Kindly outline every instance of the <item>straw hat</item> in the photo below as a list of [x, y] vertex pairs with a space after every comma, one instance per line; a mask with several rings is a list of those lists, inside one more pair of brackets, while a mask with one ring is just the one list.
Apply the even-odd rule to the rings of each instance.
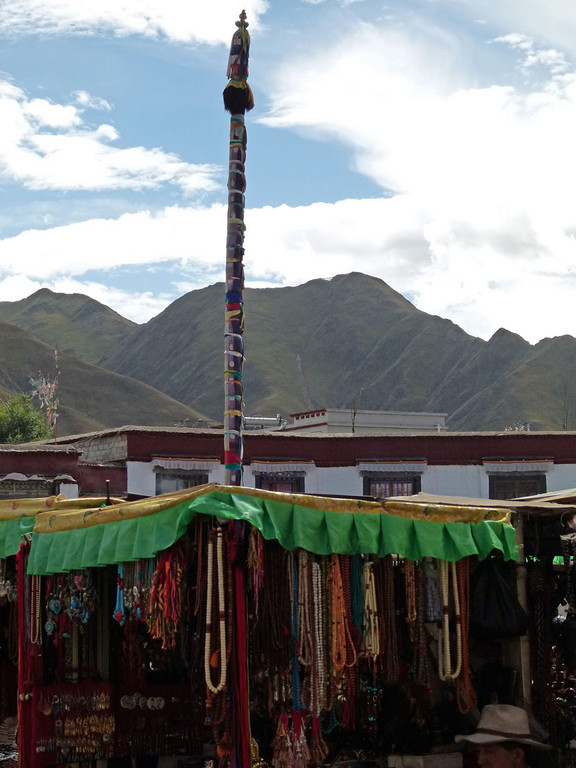
[[484, 707], [475, 733], [470, 735], [455, 735], [455, 743], [466, 742], [477, 745], [497, 744], [503, 742], [511, 741], [530, 746], [540, 750], [550, 750], [552, 747], [537, 740], [531, 733], [528, 716], [524, 709], [515, 706], [503, 704], [492, 704]]

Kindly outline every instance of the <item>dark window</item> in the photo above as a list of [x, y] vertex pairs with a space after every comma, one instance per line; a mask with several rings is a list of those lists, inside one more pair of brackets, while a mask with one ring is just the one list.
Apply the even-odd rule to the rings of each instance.
[[421, 492], [421, 475], [391, 475], [386, 477], [382, 476], [374, 476], [366, 475], [364, 478], [364, 486], [363, 493], [367, 496], [372, 496], [376, 498], [383, 498], [391, 496], [409, 496]]
[[546, 492], [546, 474], [520, 474], [494, 474], [489, 476], [489, 499], [495, 499], [504, 500], [527, 496], [535, 495]]
[[178, 491], [208, 483], [208, 474], [188, 472], [184, 471], [180, 472], [165, 470], [156, 473], [156, 495]]
[[273, 491], [287, 493], [305, 493], [305, 476], [304, 472], [282, 472], [280, 473], [258, 473], [255, 478], [256, 488]]

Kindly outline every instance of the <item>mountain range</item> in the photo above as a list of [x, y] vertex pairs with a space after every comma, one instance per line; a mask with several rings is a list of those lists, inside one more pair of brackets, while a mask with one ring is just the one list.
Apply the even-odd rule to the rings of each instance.
[[[447, 413], [450, 430], [501, 430], [527, 421], [533, 430], [575, 429], [576, 339], [568, 335], [544, 339], [534, 345], [502, 328], [487, 341], [470, 335], [449, 320], [424, 313], [380, 279], [353, 272], [327, 280], [317, 279], [296, 287], [245, 289], [245, 415], [275, 416], [323, 407]], [[30, 391], [29, 378], [54, 373], [54, 348], [58, 348], [60, 411], [58, 433], [62, 435], [128, 424], [141, 425], [221, 423], [223, 410], [223, 362], [224, 284], [218, 283], [183, 295], [146, 324], [136, 325], [104, 305], [79, 294], [62, 294], [43, 289], [20, 301], [0, 303], [0, 393]]]

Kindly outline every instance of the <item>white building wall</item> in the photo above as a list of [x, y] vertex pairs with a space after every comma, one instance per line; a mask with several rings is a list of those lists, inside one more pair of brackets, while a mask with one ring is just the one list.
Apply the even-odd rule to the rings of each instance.
[[226, 472], [225, 468], [223, 464], [215, 464], [213, 469], [208, 474], [208, 482], [212, 483], [225, 484], [226, 480]]
[[[489, 474], [483, 465], [454, 465], [442, 466], [428, 465], [421, 476], [421, 488], [424, 493], [481, 498], [489, 498]], [[305, 492], [312, 494], [355, 496], [363, 495], [363, 477], [358, 466], [320, 467], [310, 465], [306, 467]], [[156, 492], [155, 472], [152, 464], [144, 462], [127, 462], [127, 490], [130, 495], [154, 496]], [[576, 464], [568, 465], [551, 465], [547, 475], [547, 492], [558, 491], [576, 487]], [[221, 484], [225, 484], [226, 474], [224, 465], [215, 463], [213, 469], [208, 472], [208, 481]], [[255, 471], [248, 464], [244, 470], [244, 486], [255, 488]], [[75, 492], [71, 486], [70, 493]]]
[[[363, 478], [356, 466], [346, 466], [342, 467], [325, 467], [317, 469], [317, 493], [329, 495], [344, 495], [359, 496], [363, 495]], [[308, 492], [308, 484], [306, 484], [306, 489]]]
[[455, 465], [441, 466], [429, 465], [422, 476], [421, 488], [422, 492], [440, 495], [465, 496], [475, 498], [489, 498], [489, 483], [487, 474], [482, 465]]
[[79, 487], [77, 483], [60, 483], [59, 489], [59, 493], [63, 494], [66, 498], [71, 499], [75, 499], [79, 497]]
[[127, 481], [127, 493], [130, 494], [146, 496], [152, 496], [156, 495], [156, 490], [155, 475], [151, 462], [138, 462], [126, 461]]
[[561, 465], [553, 465], [551, 469], [547, 474], [547, 492], [552, 492], [576, 488], [576, 465], [572, 464], [563, 464]]

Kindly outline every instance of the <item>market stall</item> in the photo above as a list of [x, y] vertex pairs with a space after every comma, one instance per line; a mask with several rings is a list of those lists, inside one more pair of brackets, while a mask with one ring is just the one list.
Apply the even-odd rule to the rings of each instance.
[[18, 692], [17, 668], [18, 664], [18, 596], [16, 566], [16, 555], [24, 538], [32, 532], [35, 515], [48, 511], [63, 510], [72, 507], [79, 510], [82, 506], [91, 507], [105, 503], [116, 503], [118, 499], [90, 498], [71, 500], [62, 495], [14, 500], [0, 500], [0, 624], [2, 631], [0, 638], [0, 765], [7, 765], [15, 753]]
[[396, 752], [424, 754], [449, 744], [455, 730], [464, 728], [463, 718], [476, 704], [477, 661], [470, 645], [470, 571], [495, 553], [502, 564], [517, 559], [516, 535], [505, 509], [328, 498], [209, 485], [176, 494], [102, 508], [49, 511], [36, 516], [29, 543], [22, 545], [18, 554], [20, 617], [20, 760], [26, 766], [85, 764], [108, 758], [112, 764], [204, 766], [209, 760], [242, 767], [262, 760], [279, 767], [317, 765], [347, 758], [378, 760]]

